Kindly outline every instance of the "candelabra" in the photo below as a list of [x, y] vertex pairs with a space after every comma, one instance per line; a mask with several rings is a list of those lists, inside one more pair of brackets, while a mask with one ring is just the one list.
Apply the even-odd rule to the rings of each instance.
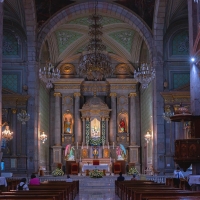
[[17, 119], [23, 123], [21, 124], [26, 124], [26, 123], [30, 118], [30, 114], [27, 113], [26, 110], [21, 110], [21, 112], [17, 114]]
[[6, 126], [4, 131], [2, 133], [2, 138], [8, 141], [12, 140], [13, 138], [13, 131], [12, 133], [9, 129], [9, 126]]
[[40, 134], [40, 139], [42, 142], [43, 144], [47, 139], [47, 134], [46, 136], [45, 132], [42, 132], [41, 136]]

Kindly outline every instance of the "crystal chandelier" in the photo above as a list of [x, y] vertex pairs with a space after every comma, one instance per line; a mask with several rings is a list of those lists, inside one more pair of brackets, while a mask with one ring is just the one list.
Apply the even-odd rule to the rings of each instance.
[[143, 63], [138, 70], [135, 70], [134, 73], [134, 77], [136, 80], [137, 81], [141, 83], [143, 89], [147, 88], [149, 84], [155, 77], [155, 69], [153, 67], [146, 63]]
[[5, 126], [5, 129], [2, 133], [2, 138], [8, 141], [12, 140], [13, 138], [13, 131], [12, 133], [9, 129], [9, 126]]
[[43, 144], [47, 139], [47, 134], [46, 136], [45, 132], [42, 132], [41, 136], [40, 134], [40, 139], [42, 142]]
[[88, 34], [91, 38], [88, 45], [86, 47], [86, 52], [85, 50], [80, 58], [79, 67], [79, 71], [80, 75], [88, 79], [89, 80], [98, 80], [100, 81], [105, 78], [112, 75], [113, 71], [111, 65], [110, 59], [107, 52], [106, 51], [106, 47], [102, 42], [101, 38], [102, 34], [103, 34], [101, 30], [102, 29], [101, 20], [102, 22], [102, 17], [101, 15], [97, 15], [96, 12], [97, 3], [96, 2], [95, 9], [95, 14], [89, 16], [88, 20], [90, 24], [89, 27], [89, 32]]
[[26, 124], [26, 123], [30, 118], [30, 114], [27, 113], [26, 110], [21, 110], [21, 112], [17, 114], [17, 119], [23, 123], [21, 124]]
[[167, 123], [171, 123], [171, 121], [170, 117], [171, 117], [175, 114], [172, 112], [171, 111], [169, 104], [167, 107], [166, 105], [165, 112], [163, 114], [162, 118], [163, 116], [164, 120], [168, 121], [167, 122]]
[[45, 66], [42, 70], [40, 67], [39, 73], [39, 77], [45, 84], [46, 82], [46, 88], [53, 88], [53, 82], [54, 82], [58, 79], [60, 78], [60, 70], [56, 69], [54, 71], [54, 66], [49, 62], [48, 61], [46, 68]]

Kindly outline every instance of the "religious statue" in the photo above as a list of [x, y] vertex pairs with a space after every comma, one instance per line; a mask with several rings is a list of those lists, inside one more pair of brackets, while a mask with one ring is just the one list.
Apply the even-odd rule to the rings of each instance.
[[125, 148], [121, 143], [119, 147], [118, 145], [116, 148], [117, 160], [124, 160], [126, 155], [126, 149]]
[[64, 132], [69, 133], [71, 133], [71, 124], [72, 126], [71, 120], [69, 120], [66, 118], [65, 117], [64, 126]]
[[73, 145], [72, 148], [70, 144], [68, 145], [66, 145], [65, 152], [65, 156], [67, 159], [67, 160], [71, 161], [75, 160], [74, 153], [75, 150]]
[[124, 119], [122, 118], [119, 123], [119, 128], [120, 132], [124, 133], [125, 131], [126, 133], [126, 125]]

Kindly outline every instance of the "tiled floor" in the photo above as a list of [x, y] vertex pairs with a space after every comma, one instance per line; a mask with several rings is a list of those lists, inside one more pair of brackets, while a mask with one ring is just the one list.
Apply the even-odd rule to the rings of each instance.
[[76, 197], [75, 200], [120, 200], [118, 196], [115, 195], [115, 187], [114, 182], [117, 178], [117, 176], [109, 176], [107, 177], [99, 178], [81, 177], [73, 177], [71, 178], [79, 180], [79, 193]]

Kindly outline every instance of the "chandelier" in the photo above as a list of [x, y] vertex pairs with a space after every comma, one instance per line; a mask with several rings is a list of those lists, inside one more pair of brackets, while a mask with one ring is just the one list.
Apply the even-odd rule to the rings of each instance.
[[88, 35], [92, 38], [90, 38], [89, 43], [86, 47], [85, 50], [80, 58], [79, 67], [79, 71], [80, 75], [88, 79], [89, 80], [98, 80], [100, 81], [105, 78], [112, 75], [113, 71], [111, 65], [110, 59], [107, 52], [106, 51], [106, 47], [107, 46], [103, 45], [101, 37], [103, 33], [102, 32], [101, 30], [103, 26], [102, 26], [101, 22], [102, 20], [102, 16], [97, 14], [96, 15], [96, 10], [97, 4], [96, 2], [95, 9], [95, 14], [89, 16], [88, 20], [90, 24], [89, 27], [89, 31]]
[[170, 105], [167, 105], [165, 108], [165, 112], [164, 112], [162, 117], [165, 118], [163, 119], [167, 121], [167, 123], [171, 123], [171, 121], [170, 116], [171, 118], [174, 114], [175, 113], [171, 112]]
[[23, 123], [21, 124], [26, 124], [26, 123], [30, 118], [30, 114], [27, 113], [26, 110], [21, 110], [21, 112], [17, 114], [17, 119]]
[[149, 84], [155, 77], [155, 69], [153, 67], [146, 63], [142, 63], [144, 64], [141, 64], [140, 68], [137, 69], [139, 70], [135, 70], [134, 73], [134, 77], [136, 80], [137, 81], [141, 83], [143, 89], [147, 88]]
[[47, 139], [47, 134], [46, 136], [45, 132], [42, 132], [41, 136], [40, 134], [40, 139], [42, 142], [43, 144]]
[[54, 82], [58, 79], [60, 78], [60, 70], [56, 69], [54, 69], [54, 66], [49, 62], [48, 62], [46, 67], [42, 68], [44, 69], [40, 68], [39, 73], [39, 77], [45, 84], [46, 82], [46, 88], [53, 88], [53, 82]]
[[12, 140], [13, 138], [13, 131], [12, 133], [9, 129], [9, 126], [5, 126], [5, 129], [2, 133], [2, 138], [8, 141]]

